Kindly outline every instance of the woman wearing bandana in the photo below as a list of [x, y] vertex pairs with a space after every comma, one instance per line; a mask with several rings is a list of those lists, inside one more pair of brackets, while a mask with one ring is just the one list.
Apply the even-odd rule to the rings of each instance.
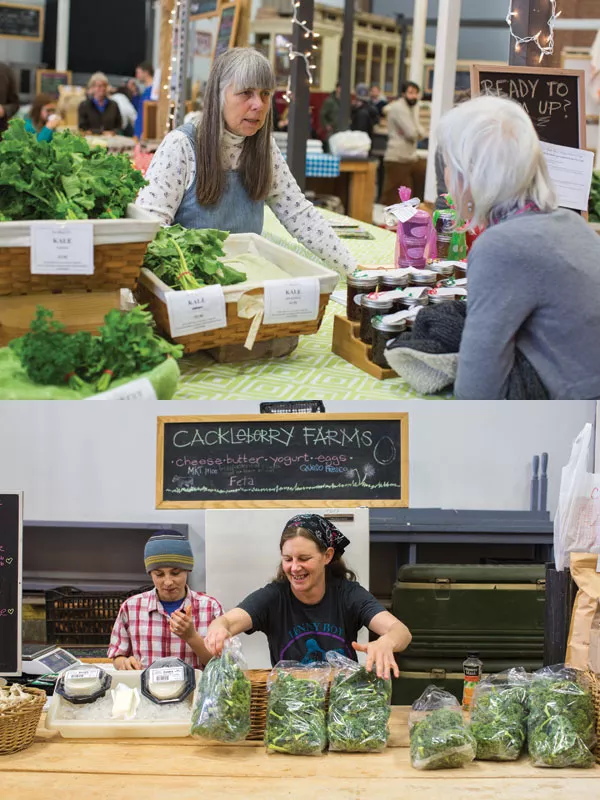
[[[400, 676], [393, 653], [405, 650], [412, 637], [406, 626], [384, 608], [380, 602], [357, 582], [356, 576], [344, 563], [342, 556], [350, 542], [332, 523], [318, 515], [304, 514], [291, 518], [285, 527], [280, 540], [281, 561], [275, 579], [263, 588], [252, 593], [237, 606], [211, 623], [205, 638], [205, 647], [214, 655], [220, 655], [225, 640], [240, 633], [260, 631], [267, 635], [272, 665], [283, 659], [308, 663], [325, 660], [326, 651], [335, 650], [357, 661], [356, 651], [367, 653], [366, 668], [370, 671], [374, 669], [379, 677]], [[357, 635], [363, 625], [379, 637], [367, 645], [357, 644]]]

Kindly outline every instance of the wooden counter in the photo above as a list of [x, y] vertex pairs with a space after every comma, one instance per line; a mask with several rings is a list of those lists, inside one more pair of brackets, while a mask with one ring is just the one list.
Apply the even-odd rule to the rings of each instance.
[[261, 743], [244, 743], [238, 746], [208, 745], [193, 739], [147, 739], [91, 740], [64, 739], [40, 726], [36, 740], [30, 748], [14, 755], [0, 756], [0, 797], [15, 800], [40, 800], [51, 797], [67, 800], [183, 800], [279, 800], [283, 799], [314, 800], [323, 796], [330, 800], [355, 800], [399, 798], [403, 800], [490, 800], [596, 800], [600, 795], [600, 767], [589, 770], [551, 770], [532, 767], [526, 757], [515, 763], [477, 762], [463, 769], [421, 773], [410, 766], [408, 745], [407, 708], [393, 707], [390, 746], [383, 754], [361, 755], [331, 753], [318, 757], [267, 755]]

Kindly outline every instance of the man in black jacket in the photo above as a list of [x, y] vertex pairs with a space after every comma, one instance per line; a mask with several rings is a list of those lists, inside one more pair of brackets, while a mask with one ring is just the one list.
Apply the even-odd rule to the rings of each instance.
[[7, 129], [9, 120], [16, 114], [19, 108], [20, 104], [15, 76], [11, 69], [6, 63], [0, 62], [0, 135]]
[[108, 88], [108, 78], [102, 73], [98, 72], [92, 75], [88, 84], [88, 99], [82, 102], [79, 107], [79, 129], [94, 134], [110, 134], [119, 132], [122, 127], [121, 115], [117, 104], [107, 96]]
[[367, 133], [372, 140], [373, 132], [374, 126], [379, 122], [379, 115], [376, 108], [370, 101], [369, 90], [366, 84], [357, 84], [355, 92], [355, 99], [352, 110], [351, 119], [351, 130], [356, 131], [362, 131]]

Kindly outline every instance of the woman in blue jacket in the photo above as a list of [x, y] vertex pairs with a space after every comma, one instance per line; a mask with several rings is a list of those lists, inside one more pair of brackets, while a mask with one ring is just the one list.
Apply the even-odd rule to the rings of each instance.
[[61, 121], [60, 117], [56, 112], [56, 100], [52, 95], [46, 94], [40, 94], [36, 96], [32, 105], [30, 114], [26, 119], [26, 131], [36, 135], [38, 141], [52, 141], [54, 131]]

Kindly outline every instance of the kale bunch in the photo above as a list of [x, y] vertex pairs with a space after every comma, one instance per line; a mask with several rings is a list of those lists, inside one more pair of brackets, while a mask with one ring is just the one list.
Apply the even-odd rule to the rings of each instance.
[[501, 761], [509, 761], [518, 759], [525, 743], [526, 733], [528, 689], [525, 685], [496, 684], [492, 682], [483, 681], [477, 689], [471, 719], [471, 730], [477, 743], [476, 758], [480, 760]]
[[192, 716], [191, 735], [229, 743], [241, 741], [246, 738], [250, 730], [251, 683], [234, 654], [229, 649], [225, 649], [222, 655], [211, 659], [203, 672], [199, 685], [196, 703]]
[[534, 765], [557, 768], [570, 767], [592, 767], [595, 761], [592, 749], [595, 743], [595, 711], [592, 697], [587, 688], [571, 678], [575, 677], [573, 671], [567, 670], [551, 673], [549, 669], [534, 677], [530, 693], [530, 708], [527, 731], [529, 752]]
[[172, 288], [179, 290], [190, 290], [213, 284], [230, 285], [245, 281], [248, 276], [232, 267], [224, 265], [219, 259], [225, 255], [222, 245], [229, 233], [213, 229], [187, 229], [178, 224], [162, 228], [148, 246], [144, 259], [143, 265]]
[[265, 740], [267, 751], [297, 755], [315, 755], [321, 753], [327, 746], [327, 732], [325, 707], [326, 689], [320, 681], [311, 678], [297, 677], [292, 671], [276, 668], [274, 676], [269, 686]]
[[358, 752], [372, 752], [382, 751], [386, 746], [389, 734], [388, 723], [390, 715], [391, 681], [378, 678], [376, 674], [336, 653], [328, 653], [327, 658], [333, 655], [348, 662], [351, 666], [338, 671], [331, 685], [328, 715], [328, 728], [329, 748], [333, 751]]
[[12, 119], [0, 142], [0, 221], [18, 220], [120, 218], [125, 216], [127, 205], [134, 201], [140, 188], [147, 184], [141, 173], [133, 167], [131, 160], [125, 154], [111, 154], [103, 147], [91, 147], [84, 137], [69, 131], [55, 133], [51, 142], [38, 142], [36, 136], [26, 132], [24, 120]]
[[473, 761], [475, 757], [476, 743], [472, 733], [465, 727], [461, 711], [450, 708], [441, 708], [431, 711], [423, 718], [413, 724], [410, 730], [410, 752], [412, 766], [418, 769], [429, 770], [460, 767]]

